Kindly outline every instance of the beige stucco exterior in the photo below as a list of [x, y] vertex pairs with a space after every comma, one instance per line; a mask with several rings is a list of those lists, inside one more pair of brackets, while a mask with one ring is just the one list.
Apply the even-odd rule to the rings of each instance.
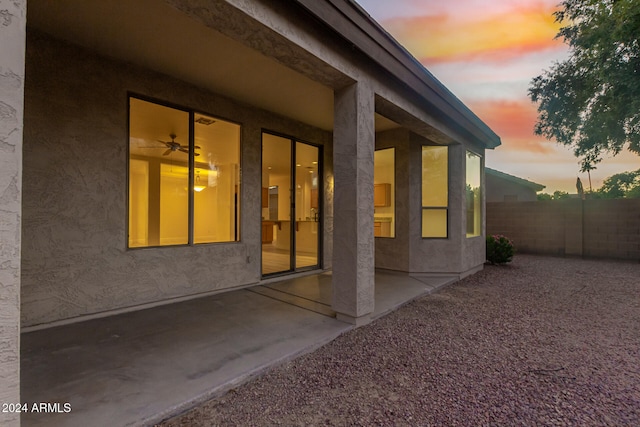
[[[484, 148], [464, 128], [436, 119], [435, 110], [422, 106], [406, 82], [391, 78], [365, 54], [354, 54], [353, 49], [307, 16], [304, 8], [277, 6], [269, 2], [256, 2], [249, 8], [241, 2], [144, 1], [146, 9], [160, 25], [167, 19], [196, 28], [209, 38], [199, 52], [177, 52], [179, 43], [163, 39], [164, 46], [192, 68], [174, 64], [159, 52], [132, 63], [133, 54], [142, 55], [142, 46], [128, 47], [122, 37], [110, 33], [91, 5], [62, 2], [57, 6], [33, 0], [33, 18], [27, 45], [26, 80], [24, 237], [21, 316], [24, 327], [31, 328], [101, 316], [260, 283], [260, 224], [261, 134], [264, 129], [322, 146], [324, 152], [321, 269], [334, 269], [334, 309], [348, 320], [367, 316], [373, 309], [373, 267], [423, 274], [469, 274], [484, 262], [484, 239], [464, 236], [464, 178], [466, 149], [484, 155]], [[200, 111], [240, 124], [242, 138], [241, 241], [229, 243], [131, 250], [127, 248], [127, 98], [132, 94]], [[449, 144], [449, 230], [447, 239], [420, 238], [421, 145]], [[372, 216], [373, 151], [376, 145], [397, 147], [397, 234], [395, 239], [373, 239]], [[230, 80], [226, 86], [201, 74], [193, 55], [214, 54], [229, 56], [229, 45], [245, 60], [261, 64], [264, 73], [252, 74], [241, 66], [237, 79], [256, 79], [264, 92], [252, 99]], [[288, 82], [279, 82], [278, 96], [270, 90], [260, 74], [276, 76], [287, 73]], [[314, 94], [316, 98], [291, 108], [281, 105], [297, 103], [294, 93]], [[139, 31], [128, 14], [120, 24], [132, 32]], [[75, 18], [94, 25], [93, 33], [83, 32]], [[42, 19], [45, 11], [60, 13], [59, 22]], [[83, 36], [79, 44], [61, 39]], [[334, 103], [325, 106], [327, 93]], [[130, 6], [134, 15], [139, 3]], [[98, 12], [110, 14], [108, 7]]]
[[[339, 319], [355, 324], [367, 323], [374, 306], [374, 267], [418, 275], [445, 274], [462, 277], [480, 269], [484, 262], [484, 231], [479, 237], [465, 237], [465, 162], [467, 150], [484, 157], [484, 150], [499, 145], [499, 138], [352, 2], [212, 0], [62, 1], [29, 0], [29, 29], [25, 31], [25, 4], [15, 5], [15, 18], [3, 29], [3, 61], [0, 75], [3, 127], [0, 133], [3, 166], [0, 172], [2, 240], [0, 283], [0, 328], [5, 346], [0, 348], [0, 398], [15, 399], [19, 385], [19, 322], [25, 331], [174, 302], [261, 283], [261, 140], [264, 130], [314, 144], [322, 149], [321, 270], [333, 270], [333, 307]], [[127, 247], [128, 96], [132, 95], [194, 110], [241, 125], [241, 238], [238, 242], [131, 249]], [[448, 236], [444, 239], [421, 238], [421, 146], [436, 144], [449, 145]], [[374, 149], [395, 147], [395, 238], [373, 238], [373, 201]]]
[[[26, 197], [23, 203], [25, 221], [24, 236], [22, 320], [25, 327], [185, 297], [190, 297], [257, 283], [260, 279], [260, 149], [262, 128], [290, 135], [322, 145], [328, 144], [332, 135], [328, 132], [223, 98], [166, 76], [90, 53], [83, 49], [34, 32], [28, 39], [26, 102], [25, 169], [25, 188], [33, 197]], [[198, 109], [217, 117], [229, 118], [242, 125], [242, 236], [239, 242], [206, 245], [128, 250], [126, 238], [127, 204], [127, 93], [147, 96]], [[85, 75], [93, 76], [90, 82]]]
[[[3, 12], [0, 28], [0, 114], [0, 403], [20, 403], [20, 344], [20, 296], [21, 228], [23, 110], [24, 65], [26, 10], [25, 2], [12, 2], [2, 0], [0, 4], [0, 8]], [[7, 426], [19, 426], [19, 413], [12, 411], [1, 411], [0, 416], [0, 424]]]
[[464, 188], [465, 184], [465, 154], [468, 148], [483, 156], [484, 150], [457, 143], [449, 144], [449, 196], [448, 215], [449, 225], [447, 238], [423, 238], [421, 227], [421, 193], [423, 184], [421, 178], [421, 146], [426, 145], [435, 145], [433, 141], [413, 133], [406, 129], [396, 129], [377, 133], [376, 138], [376, 149], [395, 148], [396, 158], [396, 201], [395, 205], [397, 220], [395, 239], [382, 238], [376, 239], [376, 253], [375, 264], [377, 268], [408, 272], [412, 274], [453, 274], [462, 277], [476, 271], [484, 262], [484, 238], [480, 236], [470, 238], [466, 237]]

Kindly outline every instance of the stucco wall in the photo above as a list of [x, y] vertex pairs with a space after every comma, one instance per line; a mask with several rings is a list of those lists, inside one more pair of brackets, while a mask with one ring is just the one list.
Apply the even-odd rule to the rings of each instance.
[[574, 199], [568, 200], [513, 203], [487, 203], [487, 230], [489, 234], [504, 234], [513, 240], [517, 250], [522, 253], [531, 253], [636, 260], [640, 260], [640, 199], [594, 200], [585, 200]]
[[409, 170], [409, 146], [410, 132], [404, 128], [376, 133], [376, 149], [395, 148], [395, 238], [375, 238], [375, 264], [377, 268], [381, 268], [399, 271], [409, 271], [409, 256], [410, 252], [409, 239], [410, 207], [409, 174], [404, 172]]
[[[26, 3], [0, 0], [0, 61], [0, 403], [20, 403], [20, 304], [21, 196], [22, 186], [21, 182], [23, 123], [23, 98], [25, 42]], [[20, 424], [19, 413], [1, 411], [0, 416], [0, 424], [4, 426], [16, 426]]]
[[[421, 173], [421, 164], [420, 147], [424, 142], [415, 135], [412, 140], [411, 170], [412, 188], [412, 202], [415, 206], [411, 223], [411, 272], [418, 273], [449, 273], [463, 276], [481, 269], [486, 259], [485, 255], [484, 224], [481, 236], [466, 238], [466, 151], [471, 148], [463, 143], [449, 145], [449, 180], [448, 239], [435, 239], [421, 238], [421, 220], [420, 216], [421, 198]], [[483, 157], [485, 151], [474, 147], [473, 151]], [[484, 199], [484, 190], [481, 195]]]
[[[449, 183], [448, 238], [421, 238], [421, 195], [422, 145], [434, 144], [428, 140], [403, 129], [391, 131], [378, 133], [376, 139], [376, 149], [392, 147], [396, 147], [396, 238], [376, 238], [376, 267], [406, 272], [435, 274], [442, 273], [463, 275], [481, 268], [485, 261], [485, 242], [482, 236], [471, 238], [466, 237], [465, 173], [466, 167], [466, 146], [462, 144], [453, 144], [449, 146]], [[484, 155], [484, 151], [475, 149], [479, 154]]]
[[[233, 102], [171, 78], [116, 61], [108, 60], [85, 50], [50, 38], [40, 33], [30, 33], [28, 38], [25, 101], [24, 205], [22, 293], [22, 325], [27, 326], [186, 296], [195, 295], [255, 283], [260, 279], [261, 133], [263, 128], [320, 144], [330, 144], [329, 133]], [[202, 111], [211, 115], [241, 123], [242, 131], [241, 242], [179, 247], [128, 250], [126, 238], [127, 204], [127, 91]], [[329, 199], [325, 197], [325, 210], [330, 212]]]

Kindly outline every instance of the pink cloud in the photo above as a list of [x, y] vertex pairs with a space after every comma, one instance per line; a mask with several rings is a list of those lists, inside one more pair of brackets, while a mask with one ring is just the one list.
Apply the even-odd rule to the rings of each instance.
[[541, 137], [534, 135], [533, 130], [537, 117], [537, 111], [535, 105], [528, 101], [510, 100], [476, 100], [467, 104], [477, 116], [501, 137], [504, 147], [510, 150], [543, 153], [551, 153], [554, 143]]

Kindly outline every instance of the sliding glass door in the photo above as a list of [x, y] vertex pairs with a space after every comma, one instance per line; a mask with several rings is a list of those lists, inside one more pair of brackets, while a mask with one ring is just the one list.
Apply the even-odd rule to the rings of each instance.
[[315, 146], [297, 141], [293, 139], [263, 132], [262, 143], [262, 275], [269, 275], [311, 269], [319, 267], [319, 258], [321, 205], [320, 201], [321, 185], [319, 170], [320, 148]]
[[295, 180], [294, 184], [295, 192], [295, 225], [296, 229], [294, 246], [295, 250], [295, 269], [318, 266], [319, 230], [320, 216], [319, 205], [319, 183], [318, 166], [319, 148], [299, 142], [295, 142]]

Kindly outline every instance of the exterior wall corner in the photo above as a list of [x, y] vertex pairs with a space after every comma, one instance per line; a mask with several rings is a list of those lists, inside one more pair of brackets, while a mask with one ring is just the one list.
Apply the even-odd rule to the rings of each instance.
[[[0, 102], [0, 184], [0, 276], [0, 403], [20, 403], [20, 295], [22, 168], [22, 154], [26, 29], [26, 2], [14, 2], [1, 0], [0, 7], [3, 11], [4, 25], [0, 26]], [[19, 412], [4, 412], [0, 413], [0, 423], [4, 426], [20, 426]]]

